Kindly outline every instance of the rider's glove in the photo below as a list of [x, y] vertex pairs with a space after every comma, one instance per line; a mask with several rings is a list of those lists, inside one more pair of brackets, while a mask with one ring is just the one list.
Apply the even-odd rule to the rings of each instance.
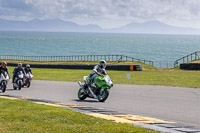
[[99, 75], [102, 77], [105, 75], [101, 74]]

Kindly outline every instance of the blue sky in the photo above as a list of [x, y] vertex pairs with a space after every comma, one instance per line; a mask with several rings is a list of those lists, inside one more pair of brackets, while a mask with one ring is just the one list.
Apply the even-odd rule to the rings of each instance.
[[104, 28], [111, 28], [121, 26], [127, 24], [131, 22], [143, 22], [151, 20], [156, 20], [172, 25], [176, 26], [189, 27], [200, 28], [200, 0], [0, 0], [0, 19], [17, 20], [23, 20], [28, 21], [35, 18], [40, 19], [53, 19], [57, 18], [68, 21], [73, 21], [79, 24], [97, 24]]

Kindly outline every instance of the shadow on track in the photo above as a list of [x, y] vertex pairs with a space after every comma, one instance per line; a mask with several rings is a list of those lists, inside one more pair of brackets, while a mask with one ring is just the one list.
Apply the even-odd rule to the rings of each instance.
[[6, 91], [15, 91], [17, 90], [11, 89], [6, 89]]
[[81, 102], [96, 103], [100, 101], [92, 100], [84, 100], [72, 99], [72, 101]]

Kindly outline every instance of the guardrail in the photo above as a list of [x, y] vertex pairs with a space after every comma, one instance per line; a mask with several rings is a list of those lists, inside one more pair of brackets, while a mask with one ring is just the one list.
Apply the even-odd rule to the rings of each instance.
[[0, 59], [9, 60], [16, 60], [33, 61], [94, 61], [103, 60], [110, 61], [125, 62], [129, 61], [134, 62], [141, 62], [145, 64], [151, 65], [152, 66], [154, 65], [153, 61], [137, 59], [137, 58], [130, 57], [122, 55], [81, 55], [63, 56], [33, 56], [15, 55], [0, 55]]
[[[31, 68], [44, 68], [59, 69], [76, 69], [91, 70], [94, 68], [95, 64], [30, 64], [31, 66]], [[142, 71], [142, 65], [138, 65], [122, 64], [109, 64], [106, 66], [106, 70], [112, 70], [127, 71]], [[8, 66], [17, 66], [17, 63], [8, 63]], [[25, 63], [23, 66], [25, 67]]]
[[190, 62], [195, 60], [200, 59], [199, 55], [200, 51], [197, 51], [193, 53], [185, 56], [175, 61], [174, 62], [174, 67], [176, 67], [180, 65], [182, 63]]

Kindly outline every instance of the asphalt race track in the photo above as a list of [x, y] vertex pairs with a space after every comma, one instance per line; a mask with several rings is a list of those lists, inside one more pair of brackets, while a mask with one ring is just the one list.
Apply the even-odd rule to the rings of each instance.
[[103, 108], [107, 109], [126, 113], [134, 115], [140, 115], [148, 117], [156, 118], [169, 121], [185, 124], [189, 126], [194, 126], [200, 128], [200, 88], [186, 88], [172, 87], [152, 86], [134, 85], [114, 84], [114, 87], [110, 89], [110, 94], [107, 100], [103, 103], [98, 102], [98, 100], [94, 99], [88, 98], [84, 101], [79, 101], [77, 97], [77, 93], [80, 86], [75, 82], [67, 82], [45, 81], [40, 81], [34, 80], [30, 88], [23, 88], [19, 91], [17, 90], [13, 90], [11, 82], [10, 81], [5, 94], [33, 98], [49, 100], [60, 102], [66, 104], [72, 104], [85, 105], [91, 107]]

